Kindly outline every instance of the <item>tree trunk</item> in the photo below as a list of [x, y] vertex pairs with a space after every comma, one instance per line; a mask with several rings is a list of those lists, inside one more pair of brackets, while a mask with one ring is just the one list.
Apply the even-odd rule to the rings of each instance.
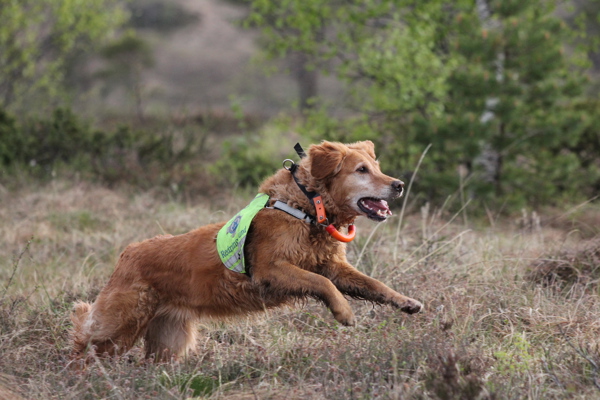
[[316, 69], [309, 69], [310, 62], [309, 55], [298, 51], [293, 58], [293, 73], [297, 83], [299, 92], [299, 106], [301, 113], [314, 107], [314, 102], [312, 99], [316, 98], [318, 91], [318, 73]]

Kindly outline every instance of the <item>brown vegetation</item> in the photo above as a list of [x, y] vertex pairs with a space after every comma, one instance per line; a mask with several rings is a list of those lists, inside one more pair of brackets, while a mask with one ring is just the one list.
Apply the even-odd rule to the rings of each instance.
[[600, 240], [596, 238], [591, 240], [576, 244], [563, 249], [555, 254], [547, 255], [539, 258], [530, 265], [530, 272], [527, 277], [531, 281], [542, 284], [546, 286], [562, 289], [569, 288], [575, 286], [580, 286], [587, 290], [596, 291], [600, 282]]
[[[348, 329], [335, 323], [321, 305], [309, 300], [303, 308], [275, 310], [254, 318], [226, 324], [201, 324], [197, 351], [178, 364], [158, 365], [146, 363], [138, 350], [116, 361], [94, 363], [83, 375], [67, 370], [69, 313], [75, 299], [93, 300], [110, 274], [117, 256], [128, 243], [161, 233], [179, 234], [207, 223], [219, 221], [245, 205], [252, 194], [222, 197], [215, 204], [168, 201], [152, 192], [134, 193], [107, 189], [90, 184], [55, 181], [40, 187], [28, 186], [0, 192], [0, 364], [2, 388], [24, 398], [101, 399], [184, 399], [192, 396], [241, 399], [317, 399], [330, 398], [463, 399], [476, 398], [587, 399], [600, 397], [600, 300], [597, 289], [556, 291], [558, 283], [532, 284], [525, 279], [533, 262], [563, 249], [580, 247], [571, 232], [541, 225], [535, 229], [517, 230], [506, 224], [476, 228], [440, 218], [440, 213], [424, 210], [421, 216], [410, 216], [396, 241], [398, 218], [380, 226], [361, 222], [357, 239], [349, 246], [349, 258], [358, 269], [399, 291], [425, 302], [425, 313], [409, 316], [394, 310], [351, 300], [358, 326]], [[589, 205], [588, 212], [599, 212]]]

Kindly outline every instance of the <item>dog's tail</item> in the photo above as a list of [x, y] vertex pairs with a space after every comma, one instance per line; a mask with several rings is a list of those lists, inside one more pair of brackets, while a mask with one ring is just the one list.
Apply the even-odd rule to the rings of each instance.
[[88, 320], [92, 309], [92, 305], [88, 303], [79, 301], [75, 303], [70, 317], [73, 325], [70, 334], [72, 345], [73, 356], [76, 357], [80, 356], [84, 354], [89, 342], [90, 336], [89, 328], [90, 328]]

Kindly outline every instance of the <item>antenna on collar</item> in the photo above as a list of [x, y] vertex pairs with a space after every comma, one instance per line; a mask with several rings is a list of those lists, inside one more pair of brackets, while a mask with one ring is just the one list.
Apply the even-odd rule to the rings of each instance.
[[306, 157], [307, 156], [306, 152], [305, 152], [300, 144], [301, 143], [297, 143], [294, 147], [295, 150], [298, 155], [301, 159]]

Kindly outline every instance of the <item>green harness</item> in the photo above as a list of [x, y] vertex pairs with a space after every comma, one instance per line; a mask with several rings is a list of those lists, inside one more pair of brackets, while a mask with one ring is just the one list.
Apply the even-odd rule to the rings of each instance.
[[244, 254], [244, 245], [251, 222], [258, 212], [266, 206], [269, 199], [268, 194], [260, 193], [254, 199], [251, 203], [239, 212], [220, 229], [217, 235], [216, 243], [218, 252], [222, 262], [230, 270], [241, 273], [246, 273]]

